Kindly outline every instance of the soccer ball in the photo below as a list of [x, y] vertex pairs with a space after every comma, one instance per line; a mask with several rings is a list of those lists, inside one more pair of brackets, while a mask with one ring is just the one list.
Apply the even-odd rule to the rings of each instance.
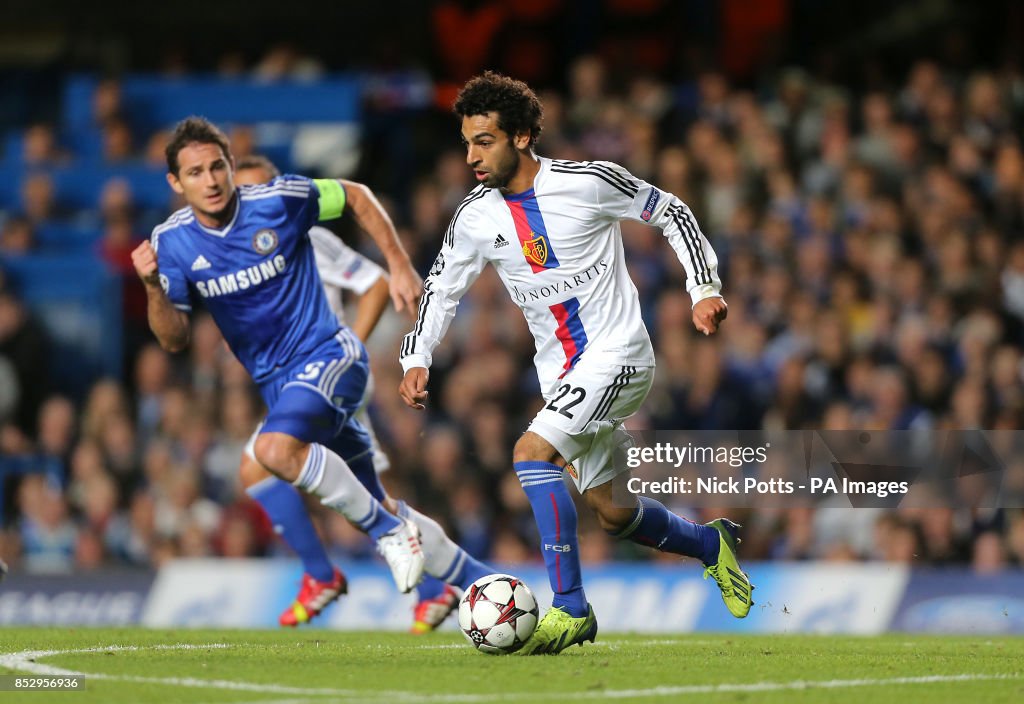
[[489, 654], [508, 654], [519, 650], [533, 633], [538, 623], [539, 611], [536, 599], [531, 591], [521, 579], [505, 574], [491, 574], [477, 580], [465, 592], [459, 604], [459, 625], [464, 636], [478, 651]]

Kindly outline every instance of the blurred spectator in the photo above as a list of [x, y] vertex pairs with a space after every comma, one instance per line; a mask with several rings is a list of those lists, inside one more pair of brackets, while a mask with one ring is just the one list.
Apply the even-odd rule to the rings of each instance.
[[237, 161], [256, 152], [255, 142], [255, 134], [253, 128], [247, 125], [235, 125], [230, 130], [228, 136], [232, 155]]
[[59, 149], [55, 132], [52, 125], [43, 123], [37, 123], [26, 129], [23, 135], [23, 151], [21, 155], [21, 159], [25, 166], [31, 167], [40, 166], [53, 166], [66, 161], [68, 156]]
[[100, 195], [99, 212], [102, 218], [107, 221], [118, 218], [132, 218], [136, 215], [131, 185], [127, 179], [115, 177], [108, 180], [104, 185]]
[[75, 408], [70, 399], [59, 395], [48, 398], [41, 406], [37, 426], [37, 441], [39, 452], [58, 458], [66, 465], [70, 458], [76, 436], [76, 425]]
[[590, 55], [579, 58], [569, 67], [569, 100], [567, 112], [568, 123], [576, 137], [580, 136], [596, 124], [608, 105], [608, 97], [605, 92], [606, 66], [599, 57]]
[[[222, 78], [242, 78], [246, 72], [246, 60], [244, 54], [240, 51], [227, 51], [221, 54], [218, 60], [216, 72]], [[237, 153], [232, 149], [233, 153]]]
[[58, 212], [55, 197], [53, 180], [48, 174], [37, 172], [27, 176], [22, 183], [20, 204], [22, 217], [34, 225], [55, 218], [63, 214]]
[[106, 533], [106, 546], [111, 555], [127, 564], [143, 566], [158, 562], [157, 549], [159, 544], [156, 536], [155, 503], [150, 494], [140, 492], [134, 495], [127, 515], [120, 513], [114, 517]]
[[889, 562], [904, 563], [909, 565], [922, 560], [919, 530], [916, 524], [896, 516], [891, 516], [880, 519], [879, 523], [885, 525], [876, 544], [881, 551], [883, 559]]
[[1001, 534], [994, 532], [984, 532], [974, 540], [972, 567], [976, 573], [988, 575], [999, 572], [1007, 568], [1006, 552]]
[[101, 133], [103, 159], [109, 163], [118, 163], [130, 160], [135, 157], [134, 144], [134, 138], [129, 124], [118, 116], [107, 120], [103, 123]]
[[123, 114], [122, 97], [122, 89], [120, 81], [112, 78], [101, 80], [96, 86], [92, 96], [92, 116], [94, 125], [101, 126], [112, 120], [118, 119]]
[[322, 64], [312, 56], [299, 53], [295, 46], [289, 43], [285, 42], [272, 46], [253, 69], [253, 74], [257, 79], [265, 81], [273, 81], [285, 79], [292, 79], [310, 81], [318, 78], [325, 72]]
[[165, 153], [165, 149], [173, 134], [173, 130], [165, 129], [153, 133], [146, 142], [146, 144], [143, 154], [143, 160], [148, 166], [166, 170], [167, 166]]
[[35, 238], [32, 225], [26, 217], [12, 217], [5, 221], [0, 228], [0, 256], [18, 256], [26, 254], [35, 248]]
[[75, 547], [74, 562], [75, 570], [87, 571], [97, 569], [105, 564], [105, 553], [102, 538], [94, 531], [86, 528], [79, 530]]
[[67, 504], [59, 488], [50, 486], [42, 475], [27, 475], [21, 482], [18, 493], [18, 506], [21, 519], [19, 528], [25, 567], [29, 572], [48, 573], [70, 572], [73, 568], [77, 537], [77, 531], [67, 514]]
[[102, 379], [94, 384], [88, 395], [83, 409], [81, 427], [83, 436], [98, 442], [112, 419], [127, 416], [129, 412], [129, 406], [126, 392], [117, 381], [110, 379]]
[[25, 434], [33, 434], [41, 403], [49, 391], [49, 342], [46, 334], [22, 303], [9, 291], [0, 288], [0, 359], [5, 360], [13, 369], [16, 379], [17, 396], [13, 420]]
[[258, 419], [253, 395], [248, 388], [232, 388], [225, 390], [221, 397], [218, 426], [222, 429], [215, 437], [203, 461], [203, 470], [208, 487], [207, 494], [215, 498], [219, 503], [230, 504], [241, 492], [238, 480], [238, 470], [241, 456], [248, 441], [255, 430]]
[[141, 348], [135, 360], [134, 380], [135, 384], [136, 407], [135, 420], [143, 442], [147, 442], [154, 437], [161, 419], [164, 392], [167, 390], [170, 380], [171, 364], [169, 356], [158, 344], [150, 342]]
[[1008, 548], [1008, 552], [1013, 564], [1019, 568], [1024, 567], [1024, 513], [1018, 513], [1011, 523], [1007, 540]]

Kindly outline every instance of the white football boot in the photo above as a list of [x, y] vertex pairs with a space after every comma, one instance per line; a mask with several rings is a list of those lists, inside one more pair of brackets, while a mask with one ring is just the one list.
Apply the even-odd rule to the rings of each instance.
[[394, 580], [400, 592], [405, 593], [409, 592], [421, 581], [424, 569], [425, 559], [419, 537], [419, 528], [408, 518], [399, 518], [400, 525], [377, 540], [377, 548], [389, 566]]

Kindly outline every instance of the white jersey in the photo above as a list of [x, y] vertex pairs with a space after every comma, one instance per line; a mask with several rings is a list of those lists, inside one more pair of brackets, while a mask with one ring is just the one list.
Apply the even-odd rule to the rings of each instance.
[[315, 225], [308, 232], [314, 250], [316, 266], [330, 307], [341, 325], [346, 325], [343, 302], [343, 291], [347, 290], [359, 295], [364, 294], [384, 273], [383, 269], [375, 263], [350, 247], [328, 229]]
[[447, 330], [460, 298], [488, 263], [493, 264], [511, 297], [523, 311], [536, 344], [535, 364], [545, 395], [584, 355], [618, 365], [653, 366], [654, 350], [641, 316], [638, 294], [626, 270], [619, 220], [628, 219], [660, 227], [686, 271], [686, 287], [694, 303], [720, 293], [716, 254], [700, 230], [689, 208], [678, 198], [636, 178], [621, 166], [607, 162], [575, 162], [542, 158], [533, 188], [521, 194], [503, 196], [499, 190], [478, 185], [459, 206], [446, 232], [441, 249], [426, 280], [415, 328], [404, 339], [400, 357], [403, 369], [431, 366], [431, 354]]

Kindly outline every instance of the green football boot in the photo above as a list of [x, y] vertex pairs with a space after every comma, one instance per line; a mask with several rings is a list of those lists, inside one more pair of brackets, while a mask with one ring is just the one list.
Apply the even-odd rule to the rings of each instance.
[[598, 631], [598, 626], [592, 605], [588, 604], [588, 613], [586, 617], [574, 618], [559, 606], [549, 609], [539, 623], [535, 631], [517, 654], [528, 655], [557, 654], [575, 644], [582, 646], [585, 641], [594, 642]]
[[740, 566], [736, 554], [736, 546], [741, 542], [738, 537], [738, 530], [741, 526], [727, 519], [719, 518], [704, 524], [718, 531], [720, 537], [717, 563], [705, 566], [704, 578], [713, 577], [719, 587], [723, 601], [731, 614], [737, 618], [743, 618], [747, 616], [753, 603], [752, 592], [755, 587]]

